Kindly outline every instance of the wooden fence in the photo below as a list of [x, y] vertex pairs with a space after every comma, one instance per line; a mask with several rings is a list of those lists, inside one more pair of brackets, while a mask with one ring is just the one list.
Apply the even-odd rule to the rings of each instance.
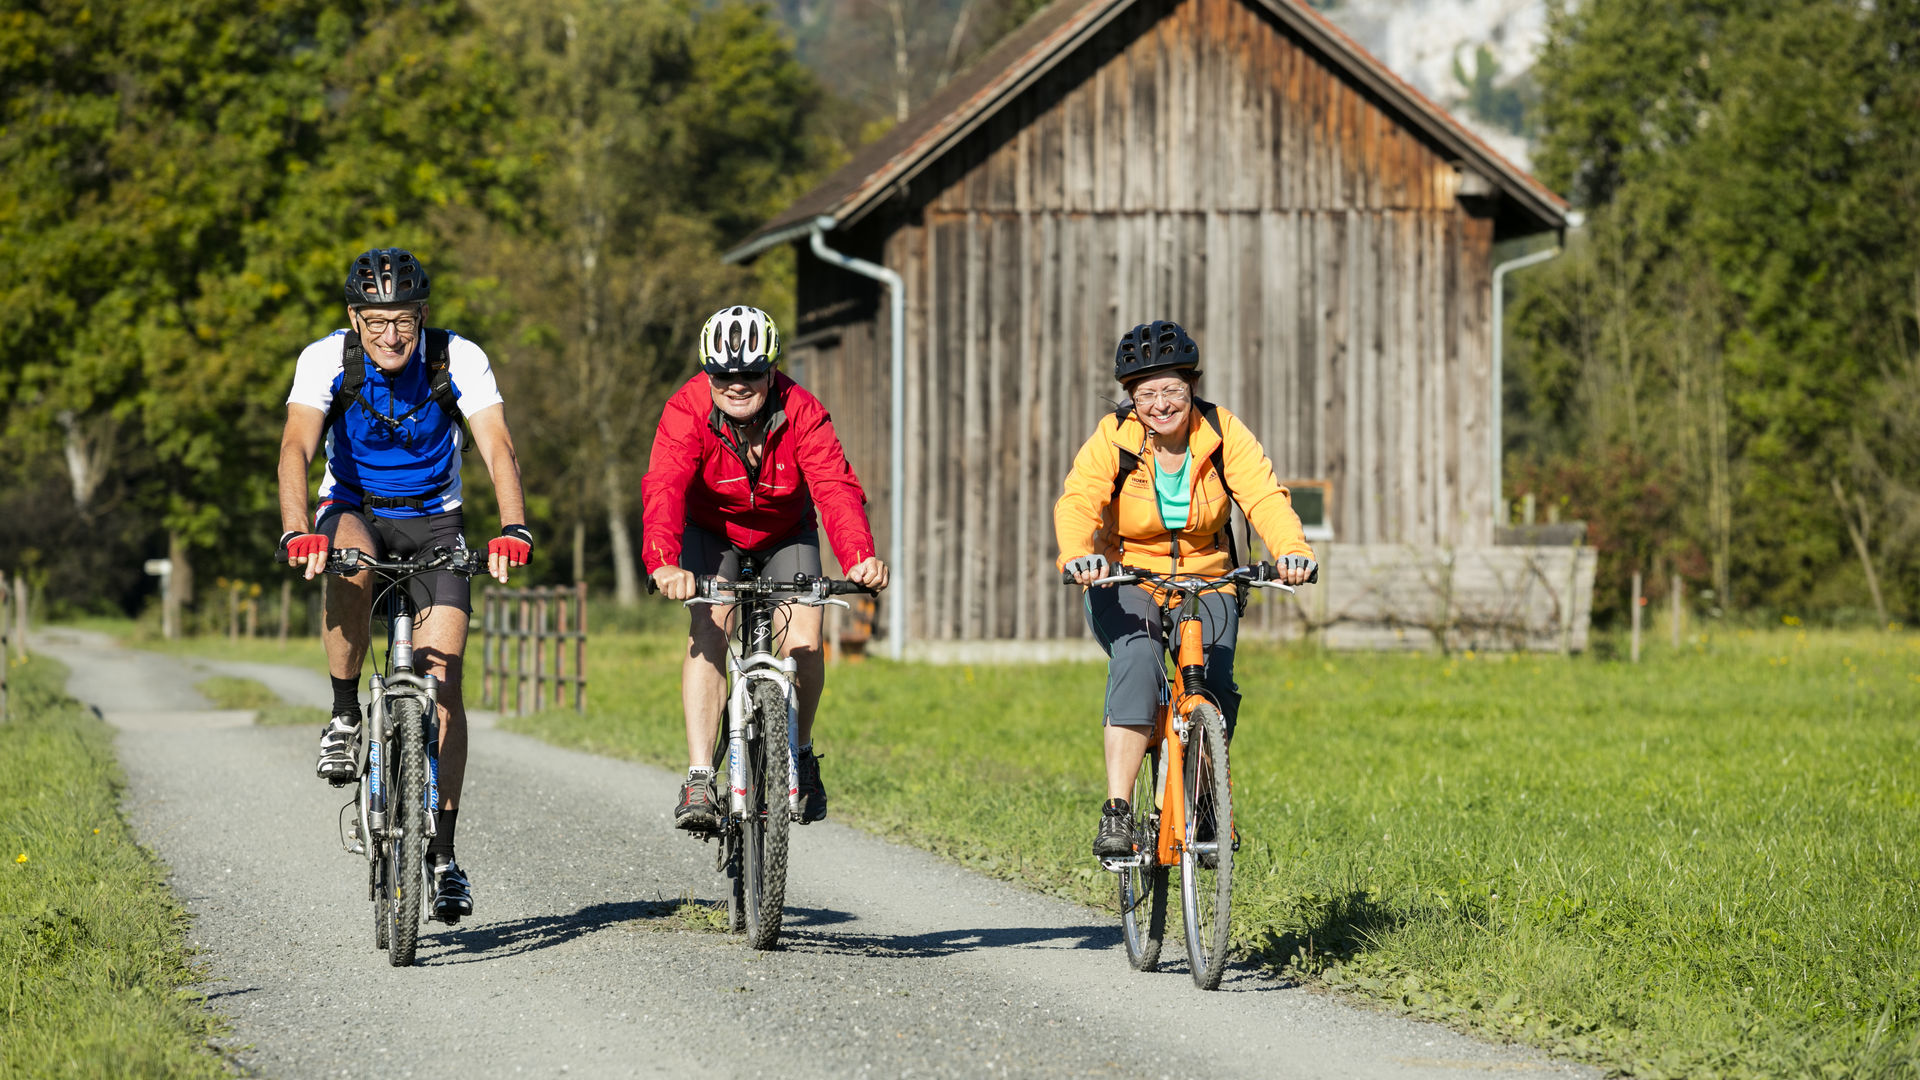
[[[481, 706], [518, 715], [564, 705], [565, 688], [572, 686], [574, 710], [585, 712], [587, 619], [585, 582], [570, 587], [486, 588], [481, 593]], [[567, 653], [572, 652], [572, 674], [568, 673]]]

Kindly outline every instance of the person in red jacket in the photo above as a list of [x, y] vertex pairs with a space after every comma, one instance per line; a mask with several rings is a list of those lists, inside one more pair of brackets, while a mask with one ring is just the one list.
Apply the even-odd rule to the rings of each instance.
[[[861, 485], [850, 467], [824, 404], [777, 369], [780, 351], [778, 330], [764, 311], [735, 305], [711, 316], [701, 333], [702, 369], [666, 402], [643, 481], [643, 563], [659, 591], [677, 601], [694, 596], [696, 575], [737, 576], [742, 555], [755, 556], [766, 579], [822, 573], [816, 507], [847, 579], [878, 589], [887, 585], [888, 567], [877, 557]], [[683, 669], [682, 695], [690, 765], [674, 815], [678, 829], [713, 830], [719, 822], [712, 753], [726, 699], [727, 608], [694, 605]], [[828, 807], [811, 736], [825, 673], [821, 642], [822, 608], [789, 606], [782, 654], [795, 660], [798, 685], [799, 784], [804, 822], [824, 819]]]

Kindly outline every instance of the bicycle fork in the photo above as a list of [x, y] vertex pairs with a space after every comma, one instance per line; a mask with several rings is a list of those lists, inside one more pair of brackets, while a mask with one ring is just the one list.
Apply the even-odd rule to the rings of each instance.
[[[747, 813], [746, 777], [749, 770], [748, 742], [752, 736], [752, 683], [758, 680], [771, 681], [780, 684], [787, 708], [785, 748], [787, 760], [787, 803], [789, 814], [798, 813], [797, 743], [797, 715], [794, 688], [797, 666], [793, 659], [778, 659], [767, 653], [757, 653], [742, 660], [730, 658], [733, 681], [728, 708], [728, 733], [727, 756], [730, 812], [738, 818]], [[764, 747], [770, 752], [774, 742], [769, 733], [759, 732]]]

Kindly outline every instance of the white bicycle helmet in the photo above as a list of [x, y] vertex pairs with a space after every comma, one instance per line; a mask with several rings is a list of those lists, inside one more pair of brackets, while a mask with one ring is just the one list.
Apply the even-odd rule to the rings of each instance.
[[780, 356], [780, 337], [772, 319], [763, 310], [745, 306], [730, 306], [717, 312], [708, 319], [701, 333], [701, 358], [704, 371], [713, 376], [738, 375], [760, 376], [777, 366]]

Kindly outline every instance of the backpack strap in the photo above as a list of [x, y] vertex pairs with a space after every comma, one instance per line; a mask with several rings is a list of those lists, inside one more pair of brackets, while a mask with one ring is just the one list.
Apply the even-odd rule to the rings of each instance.
[[471, 452], [474, 447], [470, 428], [457, 402], [457, 396], [451, 380], [449, 355], [451, 332], [444, 329], [427, 329], [426, 357], [433, 399], [462, 430], [462, 453]]
[[[1231, 563], [1235, 569], [1241, 565], [1234, 533], [1232, 518], [1234, 503], [1233, 493], [1227, 482], [1224, 469], [1224, 432], [1219, 418], [1217, 405], [1196, 398], [1194, 403], [1200, 410], [1203, 418], [1212, 429], [1218, 440], [1210, 458], [1216, 475], [1229, 498], [1228, 517], [1225, 529]], [[1253, 549], [1249, 523], [1248, 548], [1250, 555]]]
[[[1232, 564], [1236, 568], [1241, 565], [1232, 522], [1232, 505], [1233, 493], [1227, 482], [1224, 469], [1224, 434], [1216, 405], [1196, 398], [1194, 403], [1218, 438], [1216, 446], [1209, 457], [1215, 472], [1230, 500], [1228, 521], [1225, 528], [1226, 544]], [[1139, 456], [1123, 448], [1118, 448], [1119, 468], [1116, 473], [1111, 499], [1117, 501], [1128, 478], [1140, 462]], [[1117, 406], [1113, 415], [1122, 422], [1133, 413], [1134, 408], [1130, 401]], [[1252, 551], [1250, 534], [1248, 551]]]
[[[361, 403], [373, 418], [395, 428], [415, 416], [427, 403], [423, 403], [398, 418], [389, 418], [379, 413], [364, 401], [360, 393], [366, 378], [366, 353], [356, 330], [348, 329], [343, 348], [343, 373], [341, 387], [332, 398], [323, 431], [330, 431], [356, 401]], [[450, 330], [427, 329], [425, 357], [431, 390], [430, 401], [440, 407], [459, 427], [462, 433], [462, 452], [471, 452], [473, 445], [471, 431], [458, 404], [450, 373]]]
[[340, 389], [332, 396], [322, 433], [331, 431], [334, 425], [344, 417], [353, 403], [361, 400], [360, 391], [365, 382], [366, 355], [357, 330], [348, 329], [344, 336], [342, 363], [342, 381]]

